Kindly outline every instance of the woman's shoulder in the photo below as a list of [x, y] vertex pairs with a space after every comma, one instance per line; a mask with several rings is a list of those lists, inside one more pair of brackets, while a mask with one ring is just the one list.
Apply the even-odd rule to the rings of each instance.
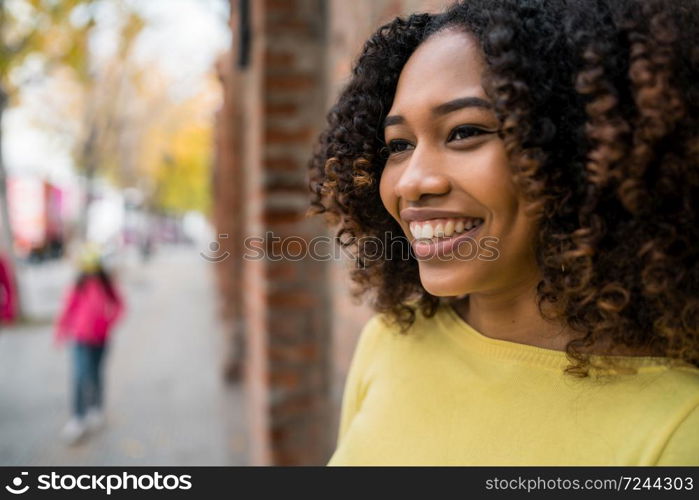
[[355, 350], [355, 357], [365, 357], [375, 350], [377, 344], [392, 334], [395, 330], [395, 325], [393, 325], [389, 315], [385, 313], [375, 312], [363, 326], [359, 336]]
[[[675, 365], [663, 366], [656, 367], [651, 366], [647, 369], [649, 373], [649, 377], [656, 386], [656, 390], [660, 393], [665, 393], [665, 389], [670, 392], [666, 393], [677, 399], [690, 402], [696, 406], [699, 405], [699, 367], [694, 366], [686, 363], [679, 363]], [[658, 374], [654, 374], [657, 369]]]
[[[699, 368], [690, 366], [681, 366], [666, 369], [653, 378], [653, 387], [648, 387], [648, 395], [652, 400], [642, 408], [638, 408], [637, 415], [647, 411], [651, 416], [657, 412], [655, 428], [657, 433], [660, 438], [655, 449], [656, 457], [654, 461], [654, 465], [699, 465]], [[653, 412], [652, 406], [659, 408]]]

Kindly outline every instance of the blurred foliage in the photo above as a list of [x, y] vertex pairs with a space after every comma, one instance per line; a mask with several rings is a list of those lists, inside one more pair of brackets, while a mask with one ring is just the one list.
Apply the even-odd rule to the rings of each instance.
[[[11, 90], [21, 96], [22, 81], [13, 78], [25, 64], [40, 60], [43, 74], [51, 76], [42, 83], [39, 102], [32, 104], [38, 109], [36, 123], [49, 132], [62, 137], [72, 145], [74, 165], [90, 181], [96, 176], [107, 178], [118, 187], [138, 188], [151, 208], [174, 213], [196, 210], [209, 210], [210, 170], [212, 150], [212, 114], [217, 104], [211, 98], [220, 95], [215, 81], [194, 97], [176, 98], [171, 91], [172, 81], [153, 63], [137, 59], [134, 55], [141, 34], [148, 28], [147, 21], [121, 0], [0, 0], [5, 15], [0, 22], [6, 29], [0, 59], [2, 82], [15, 82]], [[100, 7], [106, 5], [112, 9], [113, 51], [92, 52], [93, 36], [101, 30]]]
[[92, 63], [86, 72], [76, 71], [77, 92], [82, 96], [80, 140], [76, 143], [75, 154], [76, 166], [91, 177], [99, 170], [103, 173], [113, 161], [119, 167], [120, 142], [125, 128], [129, 126], [131, 116], [129, 102], [133, 97], [131, 89], [134, 85], [134, 81], [145, 68], [139, 68], [130, 62], [132, 49], [138, 36], [145, 24], [142, 18], [133, 11], [124, 10], [120, 13], [122, 18], [117, 35], [118, 44], [115, 53]]
[[[141, 153], [139, 163], [142, 167], [143, 177], [149, 180], [152, 197], [152, 204], [159, 209], [175, 213], [182, 213], [189, 210], [196, 210], [206, 213], [210, 206], [210, 177], [213, 142], [211, 120], [213, 105], [210, 101], [215, 83], [212, 81], [209, 88], [205, 88], [199, 93], [184, 101], [161, 108], [159, 115], [151, 117], [151, 121], [144, 131]], [[158, 80], [162, 85], [167, 80]], [[151, 92], [157, 92], [156, 88], [151, 88]]]
[[168, 212], [181, 214], [189, 210], [196, 210], [206, 213], [209, 209], [209, 178], [211, 147], [211, 128], [194, 125], [184, 127], [176, 131], [173, 135], [169, 154], [165, 154], [157, 165], [155, 172], [155, 190], [153, 202], [159, 208]]
[[[0, 0], [0, 226], [0, 244], [9, 254], [13, 267], [17, 265], [14, 251], [12, 227], [7, 194], [6, 171], [3, 153], [3, 138], [1, 126], [4, 113], [8, 106], [15, 103], [22, 87], [33, 79], [41, 79], [57, 65], [65, 65], [71, 67], [77, 72], [87, 71], [88, 37], [95, 24], [89, 10], [93, 4], [93, 0]], [[16, 72], [25, 68], [26, 64], [34, 55], [33, 68], [30, 72], [17, 76]], [[18, 292], [18, 314], [22, 316], [21, 294]], [[82, 21], [75, 12], [83, 7]]]
[[0, 0], [0, 84], [7, 96], [15, 97], [17, 89], [25, 82], [15, 82], [10, 78], [14, 70], [23, 66], [30, 56], [37, 55], [36, 59], [43, 67], [45, 73], [57, 65], [68, 65], [79, 73], [87, 73], [88, 45], [89, 34], [95, 25], [91, 12], [95, 0]]

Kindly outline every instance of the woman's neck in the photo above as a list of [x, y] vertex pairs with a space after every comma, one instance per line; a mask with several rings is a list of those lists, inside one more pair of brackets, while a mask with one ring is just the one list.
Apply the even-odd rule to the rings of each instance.
[[487, 337], [550, 349], [564, 351], [566, 345], [572, 338], [572, 332], [565, 326], [545, 319], [541, 316], [536, 301], [536, 285], [539, 279], [528, 279], [515, 286], [508, 286], [506, 290], [484, 293], [473, 293], [462, 299], [457, 300], [453, 305], [454, 309], [468, 324]]
[[[543, 318], [538, 310], [536, 288], [537, 281], [528, 283], [524, 280], [520, 286], [511, 286], [501, 292], [473, 293], [454, 302], [453, 307], [457, 314], [472, 327], [487, 337], [554, 350], [563, 351], [570, 340], [583, 336], [559, 322], [554, 322]], [[588, 347], [578, 347], [579, 352], [590, 354], [622, 356], [663, 356], [662, 353], [648, 347], [634, 346], [630, 347], [617, 345], [612, 347], [607, 339]]]

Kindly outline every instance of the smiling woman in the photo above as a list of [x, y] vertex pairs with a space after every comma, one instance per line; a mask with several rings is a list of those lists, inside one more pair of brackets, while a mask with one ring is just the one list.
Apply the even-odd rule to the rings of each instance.
[[[360, 265], [352, 274], [360, 293], [371, 293], [377, 314], [362, 332], [346, 384], [338, 446], [330, 464], [616, 465], [699, 464], [699, 176], [699, 54], [694, 47], [699, 17], [697, 1], [629, 0], [468, 0], [439, 15], [419, 14], [384, 25], [367, 41], [349, 83], [331, 111], [311, 167], [312, 208], [339, 225], [338, 240], [353, 250]], [[411, 259], [367, 259], [360, 242], [362, 237], [378, 238], [394, 249], [398, 234]], [[485, 240], [494, 254], [482, 255]]]

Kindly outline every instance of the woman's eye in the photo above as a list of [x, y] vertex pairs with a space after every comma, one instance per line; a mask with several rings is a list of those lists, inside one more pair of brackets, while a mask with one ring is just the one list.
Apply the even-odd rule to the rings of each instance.
[[399, 153], [407, 150], [412, 147], [411, 143], [405, 140], [399, 140], [393, 140], [389, 141], [387, 147], [389, 154]]
[[483, 134], [488, 133], [488, 131], [478, 128], [470, 126], [461, 126], [452, 130], [448, 138], [448, 141], [468, 139], [468, 138], [478, 136]]

